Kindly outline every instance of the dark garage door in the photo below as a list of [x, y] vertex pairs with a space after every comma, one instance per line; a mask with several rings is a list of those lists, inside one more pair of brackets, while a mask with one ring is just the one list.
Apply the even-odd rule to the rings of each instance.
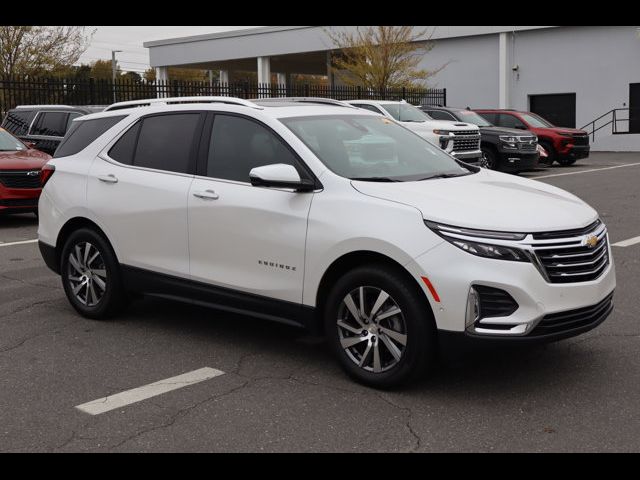
[[629, 133], [640, 133], [640, 83], [630, 84], [629, 119]]
[[576, 93], [570, 93], [568, 94], [558, 94], [530, 95], [530, 110], [546, 119], [557, 126], [576, 128]]

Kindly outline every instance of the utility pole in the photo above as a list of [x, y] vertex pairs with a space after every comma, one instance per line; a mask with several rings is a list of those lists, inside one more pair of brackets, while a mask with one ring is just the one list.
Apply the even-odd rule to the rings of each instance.
[[112, 79], [113, 99], [113, 103], [116, 103], [116, 83], [115, 85], [116, 79], [116, 53], [122, 52], [122, 50], [113, 50], [111, 51], [112, 55]]

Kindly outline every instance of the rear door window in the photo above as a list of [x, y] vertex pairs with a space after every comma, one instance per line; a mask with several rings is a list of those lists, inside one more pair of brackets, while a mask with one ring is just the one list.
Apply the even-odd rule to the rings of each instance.
[[457, 120], [453, 115], [448, 112], [444, 111], [436, 110], [430, 110], [425, 112], [434, 119], [439, 120], [453, 121]]
[[499, 125], [497, 122], [497, 114], [493, 113], [491, 113], [479, 112], [478, 114], [483, 117], [490, 123], [494, 125]]
[[525, 129], [526, 127], [523, 122], [513, 115], [501, 113], [497, 115], [498, 119], [497, 125], [508, 128], [516, 128]]
[[127, 116], [125, 114], [120, 116], [108, 117], [90, 120], [80, 121], [73, 124], [65, 137], [53, 155], [55, 158], [73, 155], [81, 151], [110, 128]]
[[181, 113], [177, 114], [156, 115], [144, 118], [138, 138], [132, 165], [142, 167], [179, 173], [195, 173], [195, 161], [194, 142], [203, 114], [197, 113]]
[[64, 136], [67, 126], [68, 112], [40, 112], [31, 130], [31, 135], [62, 137]]

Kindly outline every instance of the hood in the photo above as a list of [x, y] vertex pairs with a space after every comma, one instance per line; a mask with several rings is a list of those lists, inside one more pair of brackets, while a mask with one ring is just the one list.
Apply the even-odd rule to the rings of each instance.
[[587, 131], [573, 128], [561, 127], [550, 127], [548, 128], [539, 128], [538, 130], [542, 131], [543, 130], [547, 130], [556, 133], [561, 133], [575, 135], [587, 135]]
[[386, 183], [359, 181], [352, 181], [353, 187], [364, 194], [413, 206], [422, 212], [424, 219], [461, 227], [526, 233], [581, 228], [596, 220], [598, 216], [596, 211], [577, 197], [565, 191], [538, 181], [531, 180], [482, 169], [478, 173], [459, 177], [409, 182]]
[[511, 128], [500, 127], [496, 126], [489, 127], [480, 127], [481, 134], [499, 135], [522, 136], [534, 136], [534, 133], [528, 130], [524, 130]]
[[41, 169], [43, 165], [52, 157], [45, 153], [35, 149], [26, 149], [28, 150], [14, 151], [0, 151], [0, 170], [37, 170]]
[[433, 129], [450, 130], [477, 130], [478, 128], [475, 124], [471, 124], [463, 122], [435, 120], [428, 120], [424, 122], [399, 122], [404, 126], [415, 131], [428, 130], [430, 133]]

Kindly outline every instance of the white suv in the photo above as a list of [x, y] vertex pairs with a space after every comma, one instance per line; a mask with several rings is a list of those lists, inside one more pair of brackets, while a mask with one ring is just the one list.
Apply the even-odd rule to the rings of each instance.
[[522, 342], [555, 339], [582, 333], [598, 325], [611, 312], [615, 275], [606, 228], [592, 208], [571, 194], [550, 185], [479, 168], [458, 161], [419, 136], [380, 115], [347, 106], [304, 103], [285, 99], [260, 104], [238, 99], [212, 97], [193, 103], [173, 104], [171, 99], [147, 101], [148, 106], [113, 110], [77, 118], [46, 170], [47, 181], [39, 202], [40, 221], [38, 230], [41, 252], [48, 266], [60, 274], [69, 301], [80, 314], [93, 319], [109, 318], [126, 305], [131, 293], [159, 296], [239, 312], [324, 332], [344, 369], [357, 380], [379, 388], [399, 384], [433, 364], [437, 342], [447, 335], [482, 341]]
[[404, 101], [370, 100], [350, 100], [348, 104], [377, 113], [394, 120], [441, 148], [454, 157], [469, 163], [480, 163], [483, 156], [481, 149], [481, 134], [477, 125], [470, 123], [455, 121], [435, 120], [418, 108]]

